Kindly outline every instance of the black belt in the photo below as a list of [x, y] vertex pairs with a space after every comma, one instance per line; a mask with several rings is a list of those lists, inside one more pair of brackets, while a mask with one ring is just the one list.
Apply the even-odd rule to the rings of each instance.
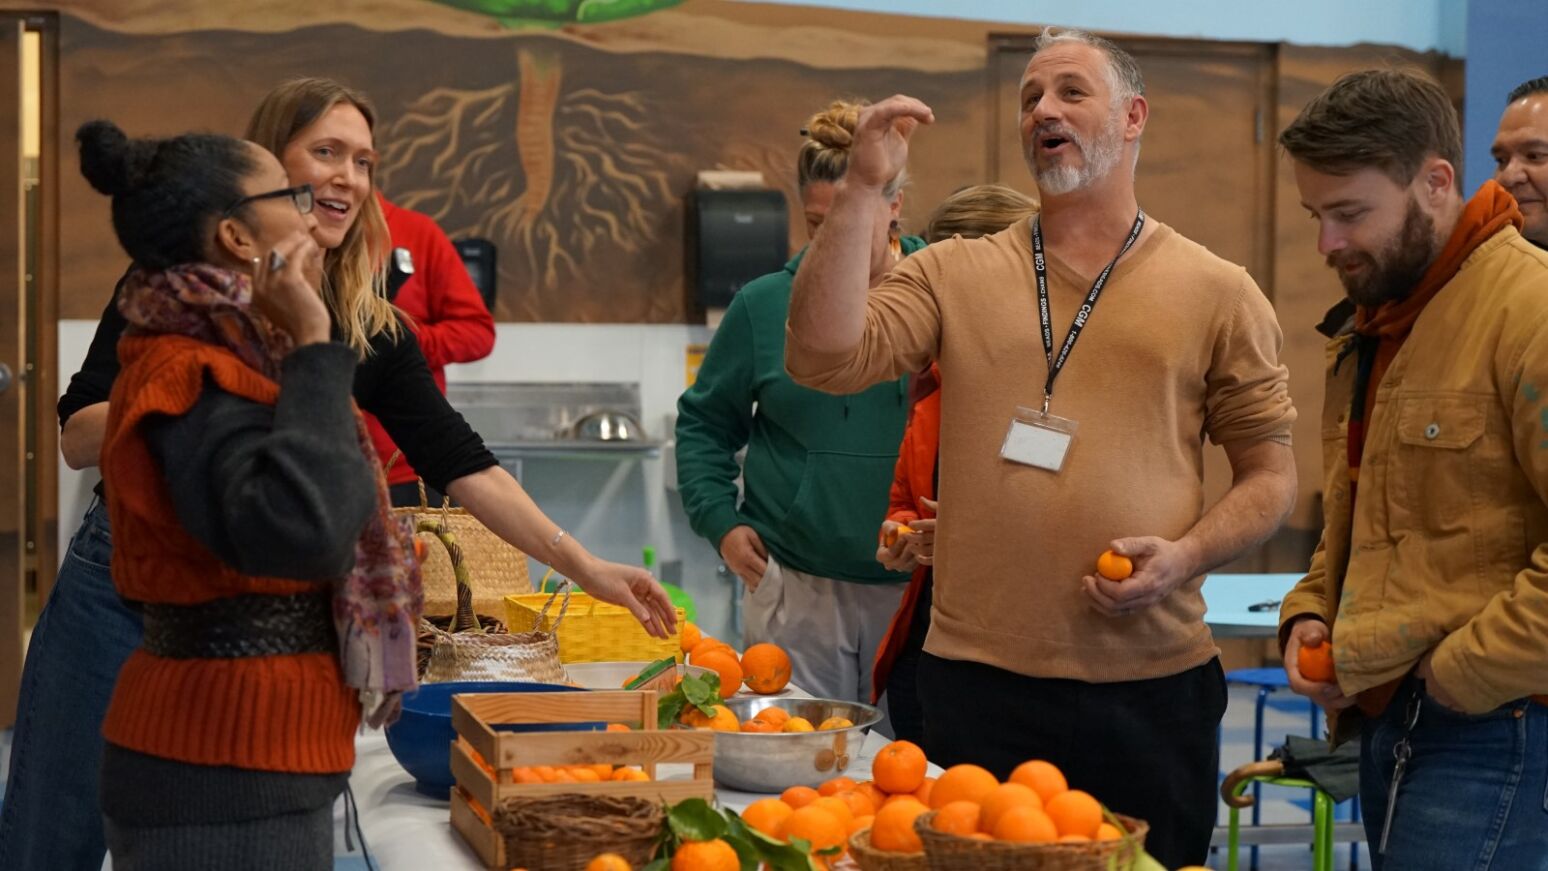
[[142, 648], [152, 655], [173, 659], [222, 659], [337, 651], [337, 637], [332, 618], [332, 597], [326, 593], [293, 595], [242, 595], [194, 605], [143, 604], [144, 630]]

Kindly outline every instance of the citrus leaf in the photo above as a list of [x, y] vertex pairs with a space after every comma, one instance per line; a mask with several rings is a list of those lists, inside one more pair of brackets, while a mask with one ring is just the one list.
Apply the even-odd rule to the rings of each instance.
[[737, 854], [740, 865], [740, 871], [756, 871], [763, 862], [761, 852], [749, 839], [732, 834], [728, 834], [722, 839], [729, 844]]
[[672, 807], [668, 815], [668, 823], [675, 836], [686, 841], [706, 841], [720, 838], [726, 833], [727, 825], [725, 818], [702, 799], [692, 798], [683, 801]]
[[642, 867], [641, 871], [667, 871], [670, 867], [670, 859], [663, 857], [654, 860]]

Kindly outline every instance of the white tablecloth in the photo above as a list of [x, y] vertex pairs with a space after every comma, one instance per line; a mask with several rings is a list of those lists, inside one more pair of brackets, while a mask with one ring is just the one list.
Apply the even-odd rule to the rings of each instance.
[[[421, 871], [432, 868], [441, 871], [477, 871], [483, 867], [475, 854], [450, 825], [449, 804], [417, 793], [412, 777], [396, 762], [381, 731], [360, 735], [356, 741], [357, 760], [349, 782], [359, 805], [361, 826], [370, 852], [381, 871]], [[857, 780], [867, 780], [873, 758], [890, 740], [874, 731], [867, 736], [858, 759], [848, 773]], [[762, 796], [722, 789], [716, 792], [720, 805], [740, 811]], [[692, 773], [689, 765], [660, 765], [657, 772], [664, 779], [688, 778]], [[941, 772], [932, 764], [930, 773], [933, 777]]]

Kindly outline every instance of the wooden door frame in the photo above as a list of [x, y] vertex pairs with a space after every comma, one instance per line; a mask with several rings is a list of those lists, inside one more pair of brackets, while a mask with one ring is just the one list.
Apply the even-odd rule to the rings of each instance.
[[59, 61], [60, 26], [57, 12], [25, 14], [28, 29], [40, 32], [40, 139], [38, 177], [40, 190], [37, 221], [38, 233], [31, 313], [34, 327], [33, 369], [30, 373], [33, 438], [32, 470], [36, 488], [29, 520], [29, 545], [39, 606], [45, 602], [53, 586], [59, 563], [59, 432], [56, 404], [61, 391], [58, 355], [60, 216], [59, 212], [60, 168], [64, 145], [60, 128]]

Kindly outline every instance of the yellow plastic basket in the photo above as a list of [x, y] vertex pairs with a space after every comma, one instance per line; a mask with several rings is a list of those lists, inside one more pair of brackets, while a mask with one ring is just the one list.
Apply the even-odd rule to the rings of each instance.
[[[571, 594], [567, 615], [557, 629], [560, 662], [653, 661], [672, 656], [681, 661], [680, 641], [677, 632], [665, 639], [651, 638], [626, 608], [601, 602], [586, 594], [577, 592]], [[558, 611], [552, 609], [547, 617], [540, 620], [540, 613], [550, 594], [534, 593], [505, 596], [508, 632], [517, 633], [538, 630], [551, 631]], [[685, 620], [684, 609], [676, 608], [677, 623], [680, 628]]]

